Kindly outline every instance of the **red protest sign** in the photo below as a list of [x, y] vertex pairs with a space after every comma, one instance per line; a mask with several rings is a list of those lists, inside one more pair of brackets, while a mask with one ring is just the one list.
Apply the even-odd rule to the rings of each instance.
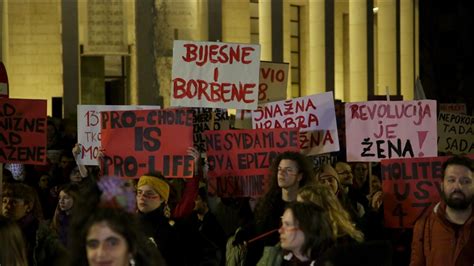
[[8, 85], [9, 87], [8, 81], [8, 77], [6, 69], [3, 63], [4, 62], [0, 62], [0, 98], [5, 97], [3, 98], [8, 98], [9, 94], [9, 90]]
[[187, 148], [193, 146], [193, 112], [189, 109], [163, 109], [157, 110], [111, 111], [101, 112], [101, 144], [105, 151], [105, 155], [102, 163], [104, 175], [113, 175], [128, 178], [137, 178], [146, 173], [160, 171], [166, 178], [189, 178], [193, 176], [194, 162], [192, 156], [187, 155]]
[[442, 169], [442, 165], [450, 156], [443, 157], [433, 157], [421, 158], [381, 160], [382, 185], [384, 194], [384, 218], [385, 226], [391, 228], [411, 228], [419, 217], [420, 217], [433, 205], [440, 201], [443, 174]]
[[208, 131], [204, 132], [207, 146], [207, 158], [209, 166], [208, 177], [209, 175], [209, 191], [222, 197], [256, 197], [260, 196], [266, 192], [269, 184], [268, 179], [269, 170], [272, 160], [280, 153], [286, 151], [299, 151], [298, 128], [293, 129], [276, 129], [254, 130], [236, 130]]
[[46, 108], [47, 104], [46, 100], [12, 99], [0, 99], [0, 162], [5, 163], [46, 164], [46, 148], [47, 144], [46, 137], [47, 127]]

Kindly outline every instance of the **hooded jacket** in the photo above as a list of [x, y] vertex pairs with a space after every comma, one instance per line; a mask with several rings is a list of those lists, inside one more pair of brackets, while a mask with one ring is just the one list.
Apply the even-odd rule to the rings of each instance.
[[474, 210], [464, 225], [456, 225], [447, 220], [446, 215], [446, 203], [440, 202], [434, 207], [432, 212], [430, 212], [416, 222], [413, 233], [411, 260], [410, 266], [444, 266], [448, 265], [453, 266], [472, 266], [474, 263]]

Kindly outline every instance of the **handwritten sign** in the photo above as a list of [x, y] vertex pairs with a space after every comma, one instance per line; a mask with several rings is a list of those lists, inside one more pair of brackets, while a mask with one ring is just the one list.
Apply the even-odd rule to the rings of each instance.
[[173, 52], [172, 80], [171, 97], [171, 106], [202, 107], [242, 109], [248, 109], [253, 110], [257, 107], [258, 99], [258, 86], [260, 59], [260, 45], [224, 43], [179, 41], [174, 41]]
[[440, 112], [438, 116], [438, 147], [439, 151], [445, 152], [449, 152], [455, 154], [474, 153], [474, 116], [470, 116], [459, 114], [444, 112]]
[[347, 161], [378, 161], [384, 159], [422, 157], [430, 157], [437, 156], [436, 101], [432, 100], [422, 100], [420, 101], [376, 101], [353, 103], [346, 103], [345, 108], [346, 132]]
[[166, 109], [162, 110], [109, 111], [101, 111], [101, 130], [102, 136], [101, 143], [106, 152], [102, 163], [103, 175], [113, 175], [128, 178], [137, 178], [145, 173], [158, 171], [168, 178], [192, 178], [194, 164], [193, 157], [187, 154], [187, 148], [192, 147], [193, 129], [193, 112], [189, 109]]
[[284, 128], [298, 128], [300, 132], [299, 142], [303, 154], [312, 155], [336, 151], [339, 151], [339, 145], [333, 95], [331, 91], [325, 93], [270, 103], [263, 105], [261, 109], [253, 110], [252, 115], [253, 129]]
[[209, 191], [222, 197], [258, 197], [266, 193], [269, 183], [268, 178], [269, 170], [272, 160], [280, 153], [286, 151], [299, 151], [298, 134], [297, 129], [268, 129], [266, 130], [238, 130], [208, 131], [204, 133], [206, 138], [207, 150], [207, 157], [209, 168], [208, 174], [209, 178]]
[[269, 102], [277, 101], [286, 99], [287, 92], [288, 76], [289, 63], [279, 63], [262, 61], [260, 65], [259, 86], [258, 103], [263, 104]]
[[[384, 225], [389, 228], [411, 228], [419, 217], [420, 217], [433, 205], [440, 201], [443, 175], [442, 169], [442, 165], [450, 156], [444, 156], [442, 157], [414, 158], [382, 160], [381, 163], [382, 187], [384, 194]], [[474, 155], [468, 155], [473, 160]]]
[[101, 122], [100, 112], [105, 111], [134, 110], [142, 110], [159, 109], [159, 106], [143, 106], [121, 105], [77, 105], [78, 141], [81, 145], [81, 150], [76, 159], [77, 162], [84, 165], [98, 165], [97, 158], [99, 150], [101, 138], [100, 126]]
[[312, 161], [314, 170], [315, 169], [318, 169], [327, 164], [335, 165], [336, 162], [338, 162], [338, 158], [336, 153], [328, 153], [324, 154], [321, 154], [312, 156], [308, 156], [308, 158]]
[[[269, 102], [285, 100], [287, 96], [288, 71], [289, 65], [288, 63], [278, 63], [262, 61], [261, 60], [260, 67], [259, 85], [258, 102], [259, 106]], [[238, 110], [236, 114], [236, 128], [247, 129], [252, 129], [252, 110]]]
[[46, 153], [47, 139], [46, 141], [47, 127], [46, 108], [47, 104], [46, 100], [12, 99], [0, 98], [0, 163], [17, 163], [41, 165], [46, 163], [47, 154]]
[[466, 105], [465, 103], [440, 103], [439, 106], [439, 111], [443, 112], [461, 114], [466, 114], [467, 110]]
[[230, 118], [226, 109], [216, 109], [214, 110], [210, 108], [193, 108], [194, 113], [194, 117], [193, 136], [194, 145], [199, 152], [202, 153], [206, 152], [206, 145], [204, 136], [203, 132], [210, 130], [226, 130], [230, 129]]

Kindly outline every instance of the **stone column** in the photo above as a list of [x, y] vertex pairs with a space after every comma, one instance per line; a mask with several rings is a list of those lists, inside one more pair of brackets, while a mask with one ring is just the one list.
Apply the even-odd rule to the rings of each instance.
[[413, 100], [414, 94], [414, 84], [416, 79], [415, 72], [414, 45], [414, 31], [413, 0], [400, 0], [400, 44], [401, 80], [401, 93], [405, 100]]
[[350, 72], [349, 81], [349, 86], [344, 88], [344, 101], [366, 101], [368, 92], [367, 83], [367, 22], [366, 24], [367, 16], [366, 0], [354, 0], [349, 2], [349, 66]]
[[311, 0], [313, 1], [308, 1], [309, 15], [308, 19], [309, 23], [309, 63], [308, 61], [309, 69], [309, 82], [305, 88], [302, 88], [304, 95], [309, 95], [326, 91], [326, 83], [325, 48], [325, 0]]
[[261, 47], [261, 60], [268, 61], [272, 61], [272, 20], [271, 11], [272, 5], [271, 7], [272, 0], [260, 0], [258, 4], [259, 12], [259, 40]]
[[382, 1], [378, 1], [378, 22], [377, 20], [378, 30], [377, 36], [378, 44], [378, 86], [375, 94], [386, 95], [386, 87], [388, 87], [390, 95], [397, 95], [397, 83], [396, 46], [396, 5], [395, 0], [384, 0]]

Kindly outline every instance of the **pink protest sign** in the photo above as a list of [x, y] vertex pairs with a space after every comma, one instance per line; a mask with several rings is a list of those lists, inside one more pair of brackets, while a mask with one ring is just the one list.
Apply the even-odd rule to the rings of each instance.
[[383, 159], [400, 158], [427, 157], [432, 157], [437, 156], [437, 130], [436, 101], [432, 100], [422, 100], [418, 101], [376, 101], [352, 103], [345, 103], [347, 161], [379, 161]]
[[208, 42], [174, 41], [173, 55], [171, 99], [171, 106], [198, 107], [241, 109], [253, 110], [257, 108], [258, 100], [259, 71], [260, 63], [260, 45], [226, 43]]

